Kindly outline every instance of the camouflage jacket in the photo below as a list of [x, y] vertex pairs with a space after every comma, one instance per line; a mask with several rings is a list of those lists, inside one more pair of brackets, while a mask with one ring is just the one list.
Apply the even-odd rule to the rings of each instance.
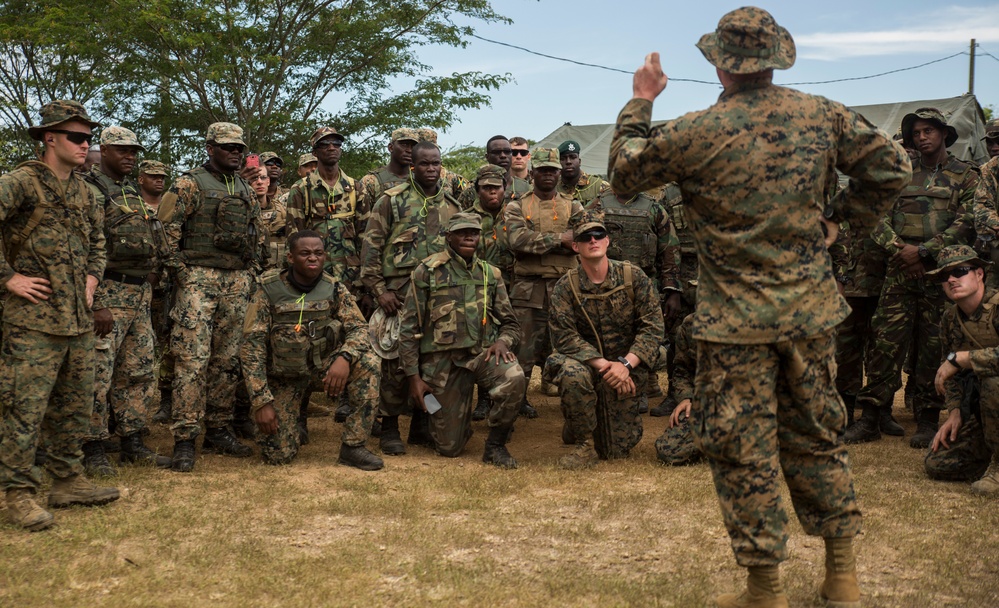
[[979, 237], [989, 241], [994, 241], [999, 233], [999, 185], [999, 156], [990, 160], [980, 167], [981, 175], [974, 196], [973, 212], [974, 216], [974, 225]]
[[505, 217], [505, 210], [501, 209], [495, 217], [483, 208], [477, 198], [470, 210], [481, 217], [482, 232], [477, 251], [478, 256], [500, 270], [505, 283], [509, 287], [513, 274], [514, 257], [508, 246], [506, 235], [507, 228]]
[[663, 186], [659, 201], [667, 211], [680, 244], [680, 282], [685, 289], [689, 281], [696, 280], [698, 266], [696, 249], [686, 213], [683, 198], [678, 184], [671, 182]]
[[[973, 371], [980, 380], [999, 377], [999, 293], [996, 289], [987, 288], [980, 304], [973, 314], [965, 315], [955, 304], [949, 304], [942, 315], [940, 327], [941, 347], [941, 361], [951, 352], [968, 351]], [[959, 383], [953, 380], [946, 383], [945, 406], [950, 410], [960, 407], [962, 396]], [[983, 385], [981, 393], [982, 400], [990, 399], [994, 405], [999, 405], [999, 391], [987, 390]]]
[[[511, 186], [505, 189], [504, 200], [506, 203], [522, 196], [531, 190], [531, 185], [524, 180], [514, 177], [512, 181]], [[463, 210], [472, 208], [478, 199], [475, 184], [471, 183], [463, 190], [457, 200]]]
[[359, 277], [361, 240], [357, 225], [357, 202], [359, 198], [355, 181], [341, 170], [335, 183], [331, 185], [324, 180], [317, 169], [296, 182], [290, 190], [287, 207], [288, 224], [293, 230], [312, 229], [323, 236], [327, 257], [325, 271], [349, 285], [353, 285]]
[[401, 315], [399, 345], [401, 367], [407, 376], [419, 375], [435, 385], [444, 385], [439, 376], [446, 373], [451, 364], [464, 367], [496, 341], [503, 341], [510, 350], [515, 350], [519, 341], [520, 329], [499, 270], [475, 256], [468, 262], [449, 248], [426, 259], [414, 270]]
[[557, 187], [558, 192], [580, 202], [584, 206], [610, 191], [610, 185], [601, 177], [581, 172], [580, 177], [574, 188], [569, 188], [560, 180]]
[[855, 234], [846, 221], [840, 224], [837, 240], [829, 249], [834, 265], [836, 280], [843, 284], [843, 295], [847, 297], [879, 297], [887, 274], [887, 264], [890, 256], [884, 249], [877, 245], [870, 235]]
[[82, 178], [74, 173], [63, 183], [48, 166], [38, 161], [28, 161], [0, 178], [0, 234], [6, 254], [16, 236], [22, 234], [40, 201], [35, 179], [40, 186], [46, 210], [37, 226], [27, 235], [13, 264], [9, 264], [6, 255], [0, 258], [0, 283], [6, 283], [15, 273], [49, 280], [52, 292], [47, 300], [42, 300], [35, 304], [5, 291], [3, 298], [3, 322], [58, 336], [76, 336], [93, 330], [93, 315], [86, 302], [86, 280], [88, 275], [102, 279], [106, 261], [103, 210]]
[[[630, 195], [673, 180], [679, 183], [698, 254], [698, 298], [694, 334], [696, 339], [723, 343], [752, 344], [803, 338], [835, 327], [850, 311], [835, 285], [831, 260], [824, 243], [820, 219], [824, 209], [832, 221], [847, 221], [859, 231], [870, 230], [898, 193], [908, 184], [912, 171], [905, 151], [862, 117], [837, 102], [759, 81], [729, 86], [712, 107], [651, 127], [651, 102], [633, 98], [620, 113], [609, 158], [610, 182], [618, 193]], [[836, 168], [850, 177], [849, 185], [833, 197], [837, 186]]]
[[409, 182], [410, 178], [408, 167], [404, 177], [400, 177], [391, 173], [387, 165], [377, 169], [369, 171], [360, 181], [357, 211], [357, 224], [358, 234], [363, 235], [366, 230], [367, 223], [372, 209], [379, 198], [389, 189], [400, 184]]
[[[556, 278], [562, 275], [565, 269], [576, 266], [575, 253], [561, 246], [561, 233], [575, 224], [583, 212], [583, 208], [580, 202], [560, 194], [550, 201], [541, 201], [533, 195], [533, 189], [522, 198], [509, 202], [504, 209], [508, 247], [515, 257], [515, 274], [523, 276], [544, 276], [550, 278]], [[569, 217], [559, 217], [556, 209], [561, 206], [569, 209]], [[539, 211], [535, 214], [525, 211], [525, 206], [537, 205]], [[542, 273], [537, 271], [539, 266], [551, 268], [552, 272]]]
[[469, 187], [469, 182], [464, 177], [457, 173], [442, 167], [440, 175], [441, 187], [445, 193], [457, 201], [462, 192]]
[[696, 373], [696, 344], [692, 335], [692, 328], [695, 316], [691, 314], [685, 317], [676, 330], [673, 344], [669, 347], [673, 349], [674, 363], [673, 371], [669, 379], [668, 391], [670, 395], [674, 397], [676, 405], [686, 399], [694, 399], [694, 381]]
[[286, 228], [287, 220], [286, 202], [288, 197], [288, 192], [284, 192], [280, 197], [270, 197], [266, 208], [262, 204], [260, 219], [266, 233], [266, 239], [265, 246], [267, 250], [266, 267], [273, 268], [281, 268], [285, 260], [287, 232]]
[[[632, 265], [632, 286], [630, 291], [626, 284], [624, 266], [630, 263], [610, 260], [606, 279], [598, 285], [591, 282], [582, 268], [574, 269], [558, 280], [552, 292], [549, 325], [553, 349], [564, 355], [582, 362], [601, 357], [614, 361], [630, 352], [636, 355], [652, 370], [657, 364], [659, 348], [664, 336], [664, 321], [659, 301], [652, 282], [637, 266]], [[572, 289], [572, 276], [578, 276], [581, 305]]]

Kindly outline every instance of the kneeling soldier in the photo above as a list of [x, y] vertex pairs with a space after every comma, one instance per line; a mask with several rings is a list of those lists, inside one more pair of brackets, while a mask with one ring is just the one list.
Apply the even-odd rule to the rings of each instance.
[[[488, 417], [489, 431], [482, 462], [513, 469], [518, 465], [505, 448], [525, 390], [524, 373], [512, 351], [519, 341], [520, 330], [499, 269], [475, 256], [481, 233], [481, 222], [478, 214], [467, 212], [453, 215], [448, 222], [446, 251], [428, 257], [414, 271], [401, 316], [399, 345], [402, 368], [409, 380], [410, 396], [417, 405], [429, 413], [429, 428], [437, 453], [452, 458], [460, 454], [471, 435], [472, 396], [475, 383], [488, 392], [492, 405]], [[432, 393], [443, 406], [433, 413], [427, 408], [424, 397]]]
[[384, 462], [365, 448], [378, 403], [380, 363], [368, 344], [367, 326], [347, 287], [322, 271], [326, 252], [321, 234], [311, 230], [302, 230], [289, 236], [287, 257], [290, 268], [284, 271], [272, 270], [261, 276], [247, 313], [240, 356], [254, 420], [259, 428], [258, 439], [264, 460], [267, 464], [289, 464], [299, 450], [298, 416], [301, 401], [306, 392], [322, 390], [337, 398], [345, 389], [353, 409], [344, 426], [339, 463], [365, 470], [380, 470]]

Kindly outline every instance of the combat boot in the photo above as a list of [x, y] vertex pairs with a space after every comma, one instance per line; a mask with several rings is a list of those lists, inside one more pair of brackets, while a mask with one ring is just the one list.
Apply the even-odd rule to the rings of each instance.
[[82, 463], [87, 474], [94, 477], [113, 477], [117, 476], [117, 472], [108, 459], [101, 441], [89, 441], [82, 444], [82, 450], [84, 455]]
[[994, 458], [983, 476], [971, 485], [971, 493], [984, 496], [994, 496], [999, 495], [999, 462]]
[[381, 451], [385, 454], [390, 455], [402, 455], [406, 453], [406, 447], [402, 440], [398, 425], [398, 416], [383, 416], [382, 421], [381, 435], [379, 439]]
[[171, 458], [165, 456], [161, 456], [144, 445], [141, 433], [137, 432], [126, 436], [121, 439], [121, 452], [119, 459], [121, 464], [126, 464], [133, 463], [151, 465], [161, 468], [167, 468], [171, 466]]
[[852, 545], [853, 537], [825, 538], [825, 578], [820, 590], [821, 597], [827, 601], [828, 608], [860, 608], [860, 591], [857, 579], [855, 559]]
[[231, 433], [227, 427], [219, 427], [217, 428], [207, 428], [203, 442], [202, 447], [203, 452], [215, 453], [221, 455], [228, 455], [240, 458], [245, 458], [253, 455], [253, 449], [243, 444]]
[[530, 404], [525, 395], [520, 408], [518, 416], [521, 417], [531, 419], [535, 419], [539, 417], [538, 411]]
[[90, 506], [100, 506], [117, 500], [120, 496], [118, 489], [113, 487], [99, 487], [90, 482], [84, 475], [73, 475], [66, 478], [54, 478], [48, 501], [49, 506], [55, 508], [61, 508], [73, 505]]
[[575, 436], [569, 424], [567, 419], [563, 424], [561, 435], [562, 440], [564, 445], [573, 445], [577, 443]]
[[741, 594], [730, 593], [721, 595], [715, 598], [718, 608], [788, 608], [788, 602], [781, 585], [778, 566], [753, 566], [748, 568], [747, 587]]
[[195, 444], [194, 440], [182, 440], [175, 442], [170, 467], [173, 471], [180, 472], [192, 472], [195, 462]]
[[648, 397], [647, 393], [640, 396], [639, 405], [639, 414], [645, 414], [649, 413], [649, 408]]
[[340, 397], [339, 404], [334, 413], [334, 421], [337, 423], [344, 423], [351, 413], [352, 411], [346, 392], [342, 392]]
[[489, 397], [487, 392], [480, 387], [476, 406], [472, 413], [471, 418], [474, 421], [481, 421], [487, 418], [492, 405], [491, 399]]
[[153, 415], [152, 420], [154, 423], [166, 424], [170, 422], [172, 418], [172, 390], [170, 389], [164, 388], [160, 390], [160, 403], [157, 412]]
[[891, 404], [879, 408], [879, 426], [880, 432], [886, 435], [900, 437], [904, 435], [904, 430], [893, 417]]
[[881, 439], [881, 433], [879, 429], [880, 409], [877, 405], [869, 403], [864, 403], [862, 417], [852, 425], [846, 429], [843, 438], [845, 444], [854, 444], [877, 441]]
[[653, 417], [661, 417], [670, 416], [676, 405], [671, 398], [668, 396], [661, 401], [659, 405], [649, 410], [649, 415]]
[[917, 429], [914, 435], [910, 439], [910, 447], [917, 449], [925, 449], [929, 447], [937, 432], [939, 419], [939, 409], [935, 408], [923, 408], [917, 415]]
[[565, 469], [573, 470], [594, 467], [599, 461], [599, 456], [596, 451], [591, 440], [586, 440], [577, 444], [576, 448], [572, 453], [559, 459], [559, 466]]
[[429, 419], [428, 414], [418, 407], [413, 412], [407, 440], [408, 445], [414, 445], [430, 447], [434, 446], [433, 439], [429, 431]]
[[53, 524], [54, 516], [49, 512], [39, 506], [35, 499], [35, 491], [25, 488], [18, 488], [6, 491], [6, 503], [8, 515], [12, 523], [33, 532], [48, 528]]
[[368, 450], [365, 445], [351, 446], [342, 443], [337, 463], [350, 466], [366, 471], [375, 471], [383, 468], [384, 464], [382, 459]]
[[511, 434], [511, 425], [491, 427], [485, 443], [484, 453], [482, 459], [484, 463], [492, 464], [505, 469], [517, 469], [517, 462], [510, 454], [506, 446], [506, 444]]

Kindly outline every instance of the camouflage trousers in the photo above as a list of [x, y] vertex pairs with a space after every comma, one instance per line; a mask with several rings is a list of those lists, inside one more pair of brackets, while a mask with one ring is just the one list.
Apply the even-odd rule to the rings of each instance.
[[192, 440], [199, 435], [202, 422], [209, 428], [224, 427], [232, 421], [235, 389], [239, 376], [238, 357], [252, 280], [251, 271], [190, 267], [178, 286], [176, 304], [170, 313], [174, 324], [171, 336], [171, 350], [176, 359], [173, 389], [172, 430], [175, 440]]
[[151, 323], [156, 340], [155, 349], [156, 370], [159, 388], [168, 390], [172, 388], [174, 373], [174, 358], [170, 350], [170, 321], [167, 310], [165, 300], [172, 297], [172, 289], [155, 288], [153, 292], [150, 308]]
[[999, 377], [979, 377], [980, 386], [979, 415], [963, 416], [956, 441], [950, 442], [950, 448], [941, 448], [935, 453], [929, 450], [923, 463], [927, 474], [932, 479], [948, 481], [974, 481], [981, 478], [993, 458], [999, 458]]
[[915, 357], [911, 360], [912, 370], [906, 384], [906, 401], [917, 415], [925, 408], [942, 408], [943, 400], [935, 391], [934, 383], [936, 371], [941, 361], [941, 346], [939, 338], [939, 323], [946, 300], [941, 288], [927, 280], [914, 280], [890, 276], [886, 281], [871, 323], [874, 329], [873, 346], [868, 349], [864, 364], [868, 380], [857, 396], [857, 404], [870, 403], [879, 406], [891, 404], [895, 394], [902, 385], [902, 368], [911, 349], [915, 349]]
[[[301, 402], [306, 392], [323, 392], [322, 380], [333, 361], [331, 356], [313, 377], [300, 380], [291, 380], [268, 377], [268, 386], [274, 398], [273, 405], [277, 419], [277, 432], [273, 435], [264, 435], [257, 430], [256, 441], [261, 447], [263, 460], [269, 464], [289, 464], [297, 455], [299, 448], [299, 433], [297, 425]], [[352, 410], [343, 424], [342, 443], [351, 446], [363, 445], [369, 439], [379, 398], [380, 358], [372, 352], [364, 352], [351, 366], [345, 390]]]
[[[552, 350], [548, 324], [551, 290], [558, 279], [536, 279], [516, 277], [511, 295], [511, 302], [517, 320], [521, 327], [522, 337], [516, 353], [518, 361], [529, 381], [535, 365], [542, 367]], [[530, 299], [514, 300], [513, 293], [531, 291]], [[534, 289], [528, 290], [523, 287], [518, 288], [518, 285], [531, 284]]]
[[683, 418], [678, 425], [672, 428], [667, 428], [655, 443], [657, 457], [662, 463], [673, 466], [679, 466], [693, 464], [701, 460], [702, 455], [695, 442], [692, 423], [689, 418]]
[[864, 376], [864, 363], [868, 350], [874, 346], [874, 331], [872, 327], [872, 320], [878, 305], [878, 297], [846, 297], [852, 312], [837, 326], [836, 344], [836, 360], [838, 369], [837, 380], [837, 389], [842, 397], [852, 405], [863, 386]]
[[764, 344], [724, 344], [698, 341], [694, 400], [698, 407], [694, 429], [699, 448], [710, 463], [722, 513], [737, 562], [743, 567], [775, 565], [787, 559], [787, 514], [781, 496], [779, 482], [781, 471], [789, 489], [794, 509], [806, 534], [841, 538], [859, 533], [862, 520], [854, 491], [847, 450], [841, 439], [846, 420], [845, 408], [835, 388], [835, 333], [831, 330], [803, 339]]
[[518, 415], [526, 384], [524, 372], [517, 362], [502, 362], [498, 365], [493, 361], [487, 361], [484, 351], [470, 361], [459, 366], [452, 361], [453, 352], [434, 353], [421, 355], [421, 375], [442, 405], [441, 409], [429, 417], [429, 430], [434, 442], [436, 451], [443, 456], [456, 457], [462, 452], [472, 434], [471, 419], [473, 408], [473, 387], [477, 384], [490, 395], [491, 405], [487, 419], [489, 427], [504, 427], [512, 425]]
[[112, 333], [96, 339], [95, 362], [95, 383], [94, 404], [90, 427], [85, 441], [107, 440], [109, 410], [114, 412], [117, 421], [116, 434], [123, 437], [143, 430], [146, 426], [146, 419], [153, 403], [156, 389], [156, 379], [154, 373], [155, 342], [148, 306], [150, 289], [148, 284], [137, 286], [122, 284], [115, 285], [115, 289], [145, 290], [142, 300], [147, 306], [139, 308], [126, 308], [108, 307], [114, 319]]
[[562, 411], [572, 436], [578, 439], [592, 437], [596, 451], [604, 459], [625, 458], [642, 437], [643, 429], [639, 407], [642, 389], [649, 378], [649, 370], [642, 364], [632, 371], [632, 378], [639, 391], [634, 395], [620, 396], [604, 382], [597, 372], [588, 365], [556, 352], [546, 360], [543, 377], [548, 381], [559, 386]]
[[2, 413], [2, 430], [0, 434], [0, 490], [24, 488], [37, 490], [42, 482], [40, 469], [34, 465], [36, 447], [44, 449], [48, 456], [45, 466], [51, 476], [61, 479], [82, 473], [82, 439], [88, 428], [93, 402], [94, 376], [94, 334], [89, 332], [76, 336], [58, 336], [4, 323], [2, 350], [0, 354], [0, 409]]

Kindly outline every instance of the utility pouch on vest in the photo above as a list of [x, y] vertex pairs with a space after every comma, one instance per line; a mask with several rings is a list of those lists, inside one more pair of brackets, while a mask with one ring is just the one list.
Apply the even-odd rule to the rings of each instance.
[[151, 269], [153, 259], [157, 253], [154, 232], [158, 219], [146, 220], [142, 212], [134, 210], [127, 199], [118, 199], [106, 207], [105, 232], [107, 240], [108, 260], [118, 262], [139, 262]]
[[215, 220], [215, 230], [213, 236], [213, 243], [220, 250], [246, 255], [247, 252], [252, 252], [253, 245], [250, 241], [252, 231], [251, 228], [250, 215], [247, 202], [239, 198], [233, 197], [224, 197], [220, 202], [216, 211]]

